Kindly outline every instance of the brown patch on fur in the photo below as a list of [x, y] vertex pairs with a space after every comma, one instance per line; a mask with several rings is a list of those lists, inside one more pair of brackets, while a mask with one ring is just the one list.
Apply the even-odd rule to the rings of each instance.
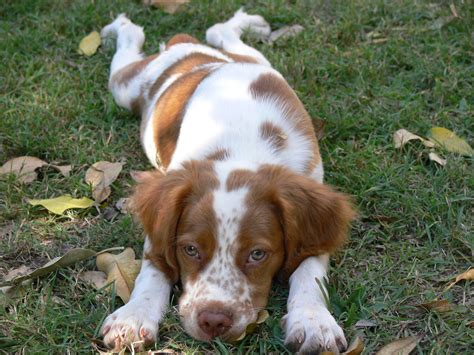
[[166, 45], [166, 49], [168, 49], [174, 45], [183, 43], [187, 43], [200, 44], [200, 42], [195, 38], [189, 35], [184, 33], [180, 33], [180, 34], [175, 35], [168, 41]]
[[147, 65], [159, 56], [159, 54], [155, 54], [147, 57], [142, 60], [131, 63], [124, 67], [118, 71], [112, 76], [111, 81], [114, 85], [123, 85], [128, 83], [132, 79], [143, 71]]
[[347, 195], [335, 191], [331, 188], [303, 175], [298, 175], [283, 167], [268, 165], [258, 170], [258, 183], [249, 195], [257, 201], [261, 199], [268, 199], [275, 207], [284, 233], [286, 256], [281, 274], [284, 278], [289, 277], [302, 261], [308, 257], [333, 252], [339, 248], [345, 243], [351, 221], [355, 218], [355, 213]]
[[218, 149], [211, 153], [207, 155], [205, 159], [210, 160], [219, 161], [223, 161], [229, 158], [230, 156], [230, 154], [227, 149], [220, 148], [222, 149]]
[[289, 85], [281, 78], [271, 73], [266, 73], [260, 75], [250, 86], [250, 91], [254, 99], [259, 100], [266, 100], [271, 99], [276, 101], [281, 107], [285, 113], [286, 117], [294, 124], [295, 128], [308, 138], [312, 146], [313, 156], [309, 159], [304, 173], [309, 174], [320, 161], [319, 147], [317, 142], [313, 125], [311, 120], [303, 105]]
[[255, 179], [255, 173], [250, 170], [244, 169], [237, 169], [230, 172], [228, 176], [226, 182], [226, 187], [227, 191], [230, 191], [239, 189], [245, 186], [248, 186], [252, 180], [253, 179]]
[[228, 52], [224, 50], [219, 50], [221, 53], [227, 56], [233, 60], [234, 62], [243, 63], [250, 63], [259, 64], [258, 60], [253, 57], [250, 56], [237, 54]]
[[[212, 162], [205, 162], [191, 161], [183, 164], [183, 169], [170, 171], [166, 176], [157, 170], [144, 175], [142, 180], [138, 184], [132, 197], [132, 206], [139, 216], [151, 244], [151, 250], [146, 253], [145, 258], [147, 258], [173, 282], [177, 282], [179, 275], [179, 267], [176, 255], [176, 237], [181, 224], [180, 219], [187, 208], [193, 205], [207, 193], [218, 186], [219, 182], [215, 175]], [[206, 215], [206, 222], [210, 221], [209, 215]]]
[[152, 118], [153, 122], [154, 140], [157, 147], [157, 154], [162, 165], [167, 168], [169, 164], [177, 142], [186, 105], [188, 101], [193, 94], [197, 87], [212, 71], [206, 68], [197, 70], [190, 73], [184, 74], [171, 84], [160, 97], [155, 106]]
[[217, 63], [224, 63], [225, 61], [219, 58], [208, 55], [201, 53], [193, 53], [179, 60], [165, 70], [156, 80], [149, 89], [148, 94], [149, 100], [153, 97], [168, 78], [176, 74], [182, 74], [190, 72], [198, 66], [206, 64]]
[[283, 130], [283, 129], [269, 121], [261, 123], [260, 130], [260, 136], [264, 139], [268, 141], [274, 150], [278, 151], [282, 150], [287, 147], [287, 136]]

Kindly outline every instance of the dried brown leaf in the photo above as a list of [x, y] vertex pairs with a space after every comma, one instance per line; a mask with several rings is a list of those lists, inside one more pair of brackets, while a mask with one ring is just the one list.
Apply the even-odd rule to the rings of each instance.
[[452, 305], [446, 300], [435, 300], [433, 301], [427, 302], [419, 305], [417, 306], [429, 311], [433, 310], [435, 311], [442, 312], [446, 312], [451, 310], [452, 309]]
[[273, 43], [278, 40], [293, 37], [295, 36], [302, 31], [303, 31], [304, 27], [298, 24], [294, 24], [296, 25], [289, 26], [285, 26], [279, 29], [272, 32], [271, 33], [267, 41], [270, 43]]
[[117, 178], [121, 171], [123, 167], [123, 163], [115, 163], [104, 161], [100, 161], [92, 165], [86, 172], [85, 181], [90, 184], [91, 184], [93, 189], [92, 193], [93, 197], [96, 202], [100, 203], [107, 199], [111, 192], [110, 186]]
[[341, 354], [342, 355], [360, 355], [363, 351], [365, 346], [361, 338], [360, 337], [356, 337], [351, 343], [346, 351]]
[[116, 294], [122, 299], [124, 303], [128, 302], [133, 289], [135, 280], [141, 267], [141, 260], [135, 260], [135, 254], [132, 248], [126, 248], [123, 252], [119, 254], [103, 253], [97, 256], [96, 264], [99, 270], [107, 274], [107, 283], [115, 282]]
[[433, 147], [434, 145], [433, 143], [417, 135], [412, 133], [405, 129], [398, 129], [393, 135], [393, 139], [395, 147], [396, 148], [401, 148], [407, 143], [412, 140], [419, 140], [427, 147]]
[[65, 177], [69, 177], [70, 173], [70, 172], [72, 169], [72, 165], [57, 165], [51, 164], [51, 168], [52, 167], [57, 170]]
[[191, 0], [143, 0], [143, 4], [150, 6], [150, 5], [161, 8], [163, 11], [169, 14], [173, 14], [181, 8], [181, 6], [189, 2]]
[[415, 349], [420, 337], [412, 336], [410, 337], [402, 338], [394, 341], [386, 345], [379, 350], [375, 355], [408, 355]]
[[430, 160], [435, 162], [442, 166], [445, 166], [447, 164], [447, 160], [442, 158], [437, 154], [433, 152], [430, 152], [428, 155], [428, 156]]
[[470, 281], [474, 280], [474, 268], [472, 268], [458, 275], [454, 281], [446, 288], [449, 289], [457, 283], [463, 280]]
[[35, 157], [27, 156], [22, 156], [20, 157], [14, 158], [6, 162], [0, 169], [0, 175], [11, 173], [17, 176], [18, 180], [23, 183], [30, 183], [37, 179], [37, 174], [35, 170], [48, 164], [44, 161]]

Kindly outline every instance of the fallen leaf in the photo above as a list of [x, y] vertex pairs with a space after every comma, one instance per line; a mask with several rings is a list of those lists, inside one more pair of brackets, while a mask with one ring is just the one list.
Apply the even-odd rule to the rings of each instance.
[[85, 180], [87, 183], [91, 184], [93, 189], [92, 193], [93, 197], [96, 202], [100, 203], [107, 199], [111, 192], [110, 185], [116, 180], [122, 169], [124, 163], [113, 163], [105, 161], [101, 161], [94, 164], [86, 171]]
[[78, 275], [79, 279], [86, 283], [93, 285], [96, 289], [100, 289], [105, 285], [107, 284], [107, 276], [104, 272], [100, 271], [84, 271], [86, 272], [82, 272]]
[[69, 177], [70, 173], [70, 172], [72, 169], [72, 165], [63, 165], [63, 166], [51, 164], [51, 168], [52, 167], [57, 170], [65, 177]]
[[26, 280], [42, 276], [55, 271], [61, 268], [68, 266], [96, 255], [95, 251], [88, 249], [82, 249], [78, 248], [76, 249], [71, 249], [63, 256], [54, 258], [44, 265], [24, 275], [18, 276], [10, 280], [0, 283], [0, 286], [7, 286], [16, 285]]
[[358, 355], [362, 353], [364, 349], [364, 344], [361, 338], [360, 337], [356, 337], [351, 343], [346, 351], [341, 354], [342, 355]]
[[412, 336], [410, 337], [402, 338], [394, 341], [386, 345], [379, 350], [375, 355], [409, 355], [416, 346], [418, 341], [420, 337]]
[[430, 135], [429, 140], [434, 144], [443, 148], [450, 152], [456, 153], [467, 156], [474, 156], [474, 151], [466, 141], [459, 137], [453, 132], [445, 128], [441, 127], [434, 127], [430, 129]]
[[101, 39], [100, 35], [97, 31], [93, 31], [88, 35], [81, 40], [79, 45], [79, 49], [78, 50], [79, 54], [87, 56], [91, 56], [96, 53], [96, 52], [98, 48], [101, 44]]
[[296, 35], [302, 31], [303, 31], [304, 27], [298, 24], [294, 24], [296, 25], [289, 26], [285, 26], [277, 30], [271, 32], [271, 33], [267, 41], [270, 43], [273, 43], [278, 40], [296, 36]]
[[[6, 286], [0, 287], [0, 306], [5, 306], [11, 303], [15, 299], [17, 299], [23, 295], [25, 291], [23, 286], [27, 284], [27, 280], [21, 284], [10, 286]], [[28, 274], [32, 270], [25, 265], [20, 266], [20, 267], [10, 270], [5, 276], [3, 281], [9, 281], [15, 278]]]
[[30, 183], [37, 179], [37, 174], [35, 170], [48, 164], [44, 161], [35, 157], [29, 156], [22, 156], [20, 157], [14, 158], [6, 162], [0, 169], [0, 175], [11, 173], [17, 176], [18, 180], [23, 183]]
[[472, 268], [460, 274], [456, 277], [455, 281], [450, 284], [446, 289], [446, 290], [451, 288], [453, 286], [460, 281], [465, 280], [471, 281], [474, 280], [474, 268]]
[[251, 333], [254, 332], [258, 325], [264, 323], [269, 316], [269, 314], [267, 310], [262, 310], [258, 312], [257, 319], [255, 322], [248, 324], [245, 330], [236, 340], [237, 341], [241, 341], [246, 335]]
[[433, 152], [430, 152], [428, 155], [428, 156], [431, 161], [435, 161], [437, 163], [442, 166], [445, 166], [447, 162], [446, 160], [442, 158], [437, 154]]
[[135, 254], [132, 248], [126, 248], [123, 252], [119, 254], [103, 253], [97, 256], [96, 262], [98, 270], [99, 270], [107, 274], [107, 283], [115, 282], [116, 294], [122, 299], [124, 303], [128, 302], [134, 286], [134, 282], [140, 270], [141, 264], [141, 260], [135, 260]]
[[420, 140], [425, 146], [429, 147], [433, 147], [434, 145], [435, 144], [427, 140], [404, 129], [398, 129], [393, 135], [393, 139], [395, 147], [395, 148], [399, 148], [403, 147], [406, 143], [412, 140]]
[[39, 199], [41, 200], [31, 199], [27, 201], [34, 206], [39, 205], [43, 206], [51, 212], [59, 215], [63, 214], [65, 210], [73, 208], [77, 208], [82, 209], [88, 208], [92, 206], [94, 202], [88, 198], [84, 197], [80, 199], [75, 199], [68, 195], [64, 195], [66, 196], [62, 196], [50, 199]]
[[163, 11], [169, 14], [173, 14], [183, 5], [189, 2], [191, 0], [143, 0], [144, 5], [150, 5], [161, 8]]
[[446, 300], [437, 300], [425, 303], [424, 303], [417, 306], [425, 309], [429, 311], [432, 310], [440, 312], [446, 312], [451, 310], [452, 309], [452, 305]]

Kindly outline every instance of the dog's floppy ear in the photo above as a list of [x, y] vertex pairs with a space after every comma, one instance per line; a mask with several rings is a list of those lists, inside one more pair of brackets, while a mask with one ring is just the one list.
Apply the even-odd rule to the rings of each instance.
[[192, 185], [189, 178], [184, 170], [177, 170], [165, 175], [157, 170], [151, 172], [141, 173], [138, 184], [132, 197], [131, 204], [132, 208], [138, 215], [142, 223], [150, 242], [151, 250], [146, 253], [145, 257], [149, 258], [172, 282], [177, 282], [179, 276], [179, 272], [175, 248], [176, 233], [179, 220], [185, 205], [186, 197], [191, 193]]
[[284, 235], [286, 257], [280, 276], [284, 278], [288, 278], [305, 258], [335, 251], [345, 243], [350, 223], [355, 214], [348, 197], [344, 194], [335, 191], [328, 186], [317, 182], [309, 177], [296, 174], [287, 169], [271, 167], [266, 169], [266, 176], [271, 192], [270, 197], [277, 210]]

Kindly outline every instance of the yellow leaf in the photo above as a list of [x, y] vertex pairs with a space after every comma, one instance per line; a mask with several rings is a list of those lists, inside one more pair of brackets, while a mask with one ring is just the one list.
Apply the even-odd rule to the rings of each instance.
[[443, 148], [450, 152], [457, 153], [463, 155], [470, 156], [474, 155], [474, 151], [466, 141], [459, 137], [453, 132], [445, 128], [441, 127], [433, 127], [430, 131], [430, 139], [434, 144]]
[[474, 268], [472, 268], [460, 274], [456, 277], [455, 281], [450, 284], [447, 288], [448, 289], [449, 289], [453, 286], [460, 281], [464, 280], [468, 280], [470, 281], [474, 280]]
[[237, 341], [241, 341], [246, 335], [251, 333], [255, 331], [257, 325], [261, 324], [266, 321], [267, 318], [268, 320], [269, 314], [267, 310], [260, 310], [258, 314], [255, 322], [248, 324], [245, 330], [236, 340]]
[[406, 143], [412, 140], [419, 140], [427, 147], [433, 147], [434, 145], [433, 143], [427, 140], [404, 129], [398, 129], [393, 135], [393, 139], [395, 147], [395, 148], [399, 148], [403, 147]]
[[37, 179], [37, 174], [35, 170], [48, 164], [44, 161], [35, 157], [27, 156], [22, 156], [20, 157], [14, 158], [6, 162], [0, 169], [0, 175], [11, 173], [16, 175], [19, 181], [23, 183], [30, 183]]
[[452, 305], [446, 300], [436, 300], [429, 302], [425, 303], [418, 305], [418, 306], [427, 310], [434, 310], [440, 312], [446, 312], [452, 309]]
[[113, 163], [105, 161], [95, 162], [86, 172], [85, 181], [92, 185], [93, 191], [92, 190], [93, 197], [96, 202], [100, 203], [107, 199], [111, 192], [110, 185], [116, 180], [122, 169], [124, 163]]
[[375, 355], [409, 355], [416, 346], [419, 340], [419, 338], [415, 336], [403, 338], [394, 341], [386, 345], [379, 350]]
[[158, 7], [159, 7], [165, 12], [169, 14], [173, 14], [174, 13], [184, 4], [188, 3], [191, 0], [144, 0], [143, 2], [147, 5], [152, 5]]
[[128, 302], [133, 289], [135, 280], [140, 270], [141, 264], [141, 260], [135, 260], [135, 254], [132, 248], [126, 248], [123, 252], [119, 254], [103, 253], [97, 256], [96, 264], [98, 269], [107, 274], [107, 283], [115, 282], [116, 294], [122, 299], [124, 303]]
[[362, 353], [364, 349], [364, 344], [361, 338], [360, 337], [356, 337], [351, 343], [346, 351], [341, 354], [344, 355], [358, 355]]
[[68, 195], [50, 199], [43, 199], [39, 200], [33, 199], [28, 200], [29, 203], [34, 206], [39, 205], [43, 206], [51, 212], [59, 215], [63, 214], [65, 210], [73, 208], [85, 209], [91, 207], [93, 204], [95, 202], [85, 197], [79, 199], [75, 199]]
[[100, 34], [96, 31], [94, 31], [82, 39], [79, 45], [79, 51], [78, 49], [79, 54], [87, 56], [91, 56], [91, 55], [95, 54], [98, 48], [101, 44], [101, 39]]

